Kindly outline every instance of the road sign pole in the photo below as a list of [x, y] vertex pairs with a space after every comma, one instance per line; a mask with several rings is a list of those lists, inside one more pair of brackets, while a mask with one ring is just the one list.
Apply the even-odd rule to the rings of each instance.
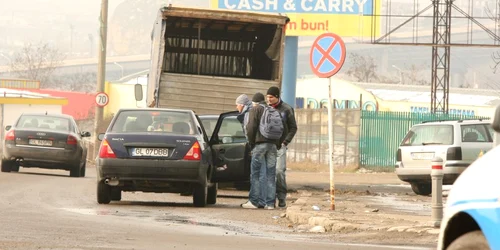
[[330, 192], [331, 210], [335, 210], [335, 197], [334, 174], [333, 152], [334, 144], [334, 137], [333, 114], [332, 91], [332, 80], [330, 76], [329, 78], [328, 89], [328, 105], [327, 109], [328, 111], [328, 115], [329, 149], [329, 158], [330, 180]]

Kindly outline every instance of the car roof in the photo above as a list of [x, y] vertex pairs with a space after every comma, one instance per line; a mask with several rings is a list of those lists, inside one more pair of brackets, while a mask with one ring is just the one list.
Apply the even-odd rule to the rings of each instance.
[[[199, 115], [197, 116], [201, 119], [217, 119], [221, 116], [219, 115], [209, 114], [207, 115]], [[229, 116], [231, 117], [227, 117], [227, 119], [236, 119], [236, 116]]]
[[197, 115], [201, 118], [211, 118], [218, 119], [220, 115], [209, 114], [207, 115]]
[[118, 113], [119, 112], [126, 111], [166, 111], [181, 112], [190, 113], [194, 114], [194, 111], [189, 109], [176, 109], [158, 108], [126, 108], [124, 109], [119, 109]]
[[60, 114], [42, 113], [22, 113], [21, 116], [40, 116], [53, 117], [62, 118], [71, 119], [75, 119], [71, 116], [66, 114]]

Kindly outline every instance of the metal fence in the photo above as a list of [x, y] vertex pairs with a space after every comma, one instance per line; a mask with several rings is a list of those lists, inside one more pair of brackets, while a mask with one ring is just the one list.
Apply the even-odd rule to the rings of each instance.
[[[288, 149], [287, 158], [287, 162], [302, 162], [306, 161], [315, 164], [329, 164], [328, 147], [328, 114], [327, 109], [296, 109], [295, 114], [298, 127], [298, 131]], [[333, 109], [334, 133], [334, 152], [333, 159], [335, 167], [357, 167], [359, 163], [359, 151], [360, 123], [361, 111], [352, 109]]]
[[410, 128], [415, 124], [425, 121], [450, 120], [471, 119], [490, 119], [487, 117], [481, 117], [477, 116], [473, 117], [461, 115], [423, 113], [398, 112], [381, 111], [362, 111], [361, 120], [361, 134], [359, 143], [360, 155], [360, 166], [367, 167], [380, 167], [389, 169], [394, 168], [396, 161], [396, 155], [399, 145]]

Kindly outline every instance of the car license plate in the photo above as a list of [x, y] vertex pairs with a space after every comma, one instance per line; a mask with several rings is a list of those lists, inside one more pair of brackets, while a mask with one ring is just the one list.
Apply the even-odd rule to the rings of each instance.
[[168, 157], [168, 149], [164, 148], [132, 148], [132, 156], [137, 156], [156, 157]]
[[31, 140], [30, 138], [28, 143], [31, 145], [42, 146], [51, 146], [53, 145], [53, 141], [49, 140], [32, 139]]
[[434, 157], [434, 153], [430, 152], [431, 153], [428, 152], [424, 153], [412, 153], [412, 159], [417, 160], [432, 160]]

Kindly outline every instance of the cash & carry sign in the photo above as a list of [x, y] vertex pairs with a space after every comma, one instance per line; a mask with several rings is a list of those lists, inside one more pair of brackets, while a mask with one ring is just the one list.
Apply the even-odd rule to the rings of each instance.
[[[374, 0], [211, 0], [211, 8], [233, 10], [263, 12], [284, 13], [290, 18], [290, 22], [287, 26], [286, 34], [290, 36], [317, 36], [327, 31], [335, 33], [343, 37], [370, 37], [374, 31], [377, 37], [380, 31], [380, 21], [378, 15], [380, 12], [380, 1]], [[373, 23], [376, 25], [372, 32]]]

